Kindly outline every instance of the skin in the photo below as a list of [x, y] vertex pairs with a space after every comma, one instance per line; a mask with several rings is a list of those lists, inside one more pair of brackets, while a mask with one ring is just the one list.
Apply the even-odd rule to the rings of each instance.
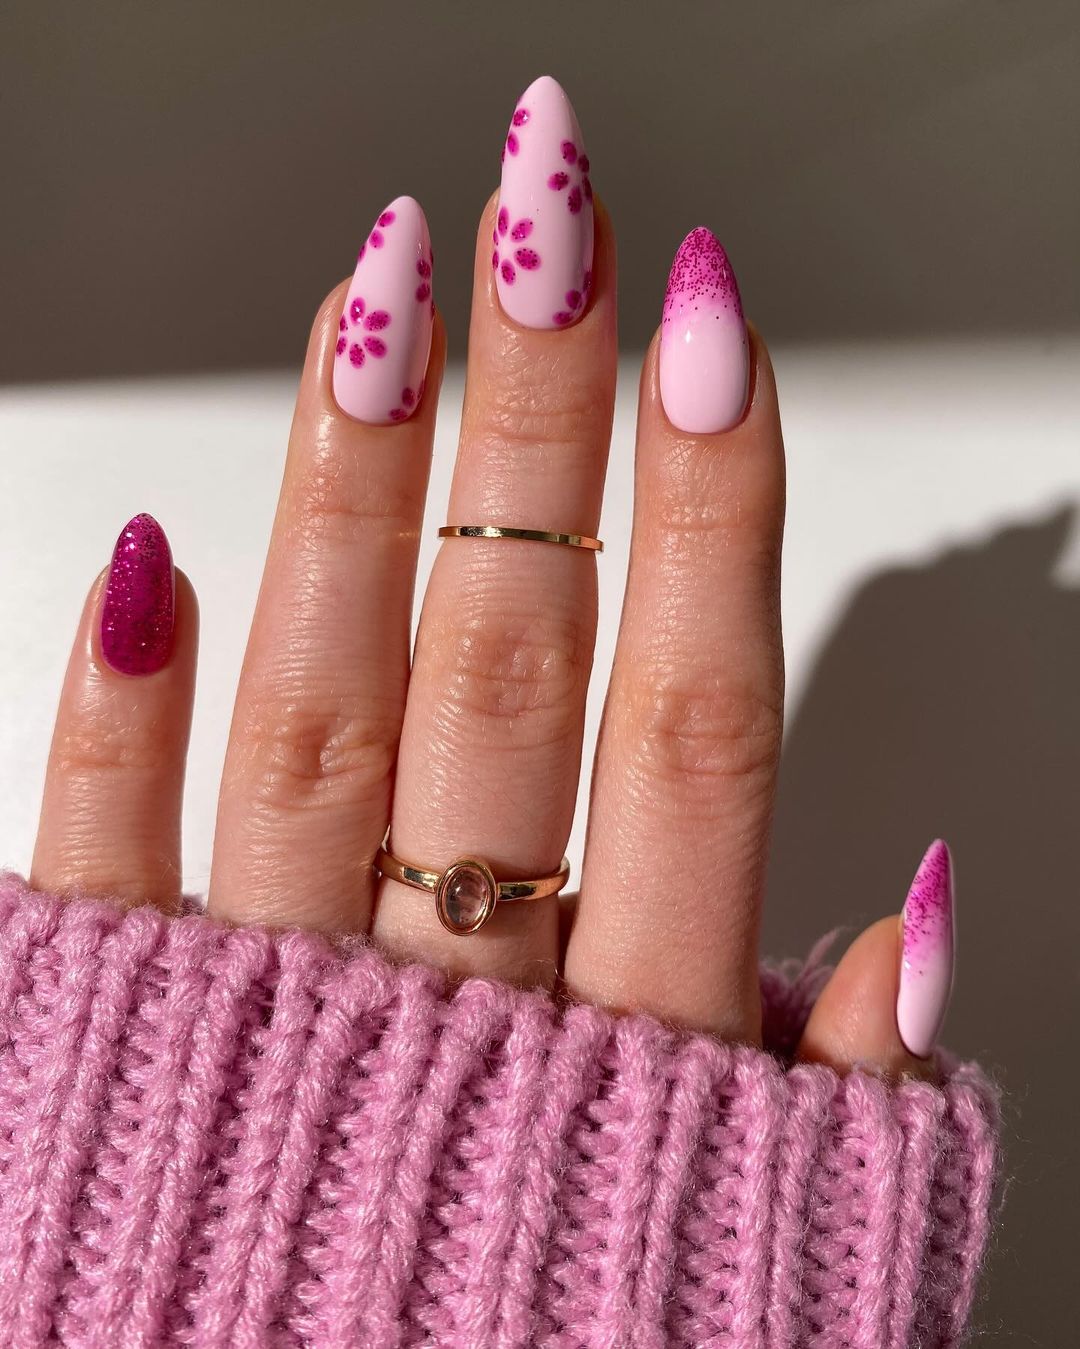
[[[784, 505], [783, 447], [771, 364], [763, 340], [751, 329], [751, 393], [742, 422], [721, 435], [689, 436], [668, 423], [658, 392], [656, 340], [647, 352], [640, 389], [634, 534], [626, 599], [597, 758], [580, 897], [501, 907], [478, 935], [458, 939], [439, 926], [430, 897], [377, 876], [371, 862], [389, 826], [398, 855], [437, 869], [465, 852], [482, 855], [501, 879], [556, 871], [571, 829], [597, 618], [596, 555], [584, 551], [511, 541], [446, 540], [432, 572], [411, 667], [408, 625], [446, 337], [437, 323], [422, 407], [404, 424], [367, 428], [336, 408], [330, 378], [345, 282], [318, 309], [301, 380], [281, 496], [240, 682], [221, 788], [208, 911], [225, 920], [369, 933], [392, 957], [549, 988], [560, 978], [573, 995], [619, 1011], [644, 1010], [668, 1022], [752, 1044], [760, 1038], [757, 941], [783, 717], [783, 667], [778, 596]], [[177, 630], [170, 664], [145, 679], [120, 676], [102, 662], [98, 638], [102, 577], [87, 599], [61, 697], [31, 878], [38, 887], [175, 906], [179, 900], [181, 795], [195, 671], [196, 603], [189, 581], [177, 572]], [[598, 202], [594, 291], [582, 320], [568, 330], [530, 332], [502, 313], [490, 267], [493, 200], [479, 222], [465, 407], [448, 520], [502, 522], [597, 534], [611, 427], [617, 354], [615, 245], [610, 220]], [[858, 1063], [890, 1075], [931, 1075], [932, 1064], [907, 1055], [895, 1029], [899, 928], [895, 917], [870, 927], [847, 951], [809, 1020], [799, 1057], [845, 1070]]]

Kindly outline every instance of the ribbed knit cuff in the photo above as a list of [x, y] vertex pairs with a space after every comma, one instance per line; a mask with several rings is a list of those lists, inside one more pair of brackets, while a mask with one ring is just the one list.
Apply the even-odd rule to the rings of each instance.
[[0, 1333], [7, 1344], [262, 1346], [714, 1346], [946, 1346], [962, 1338], [987, 1233], [995, 1153], [995, 1096], [975, 1066], [950, 1063], [941, 1088], [786, 1063], [821, 980], [820, 969], [763, 972], [769, 1054], [668, 1030], [643, 1017], [621, 1018], [476, 979], [449, 990], [433, 970], [392, 967], [362, 943], [333, 945], [314, 935], [228, 928], [193, 914], [179, 918], [32, 893], [11, 876], [0, 883]]

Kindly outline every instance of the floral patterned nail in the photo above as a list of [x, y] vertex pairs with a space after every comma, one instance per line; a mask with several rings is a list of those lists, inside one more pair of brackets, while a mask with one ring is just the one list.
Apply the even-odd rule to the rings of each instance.
[[502, 180], [493, 240], [491, 263], [503, 309], [516, 322], [533, 329], [561, 328], [575, 322], [583, 313], [592, 285], [594, 228], [590, 166], [574, 111], [562, 87], [546, 75], [536, 80], [522, 95], [513, 114], [502, 152]]
[[426, 218], [416, 199], [405, 196], [397, 198], [381, 213], [359, 251], [356, 268], [339, 321], [332, 386], [337, 403], [346, 414], [370, 425], [388, 424], [406, 420], [420, 403], [431, 342], [434, 305], [432, 298], [432, 253]]

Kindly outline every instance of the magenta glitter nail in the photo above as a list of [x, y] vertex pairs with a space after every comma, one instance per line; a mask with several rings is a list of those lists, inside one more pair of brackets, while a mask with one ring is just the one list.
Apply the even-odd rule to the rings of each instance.
[[118, 538], [109, 568], [102, 609], [101, 630], [101, 653], [109, 667], [121, 674], [138, 676], [152, 674], [167, 665], [172, 652], [174, 621], [174, 574], [170, 548], [162, 527], [149, 514], [140, 514], [128, 522]]
[[946, 1014], [952, 988], [954, 964], [954, 888], [951, 856], [945, 842], [937, 839], [926, 852], [910, 888], [902, 913], [902, 956], [897, 1009], [897, 1025], [901, 1039], [908, 1050], [917, 1057], [927, 1058], [933, 1050]]

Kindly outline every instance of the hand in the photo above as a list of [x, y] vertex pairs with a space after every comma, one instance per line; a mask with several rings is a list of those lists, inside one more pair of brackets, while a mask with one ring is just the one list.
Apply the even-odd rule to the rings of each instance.
[[[460, 938], [440, 926], [430, 896], [377, 875], [372, 863], [388, 829], [394, 854], [437, 871], [461, 855], [480, 855], [501, 880], [556, 872], [571, 829], [597, 615], [596, 554], [578, 548], [508, 539], [447, 539], [431, 576], [410, 669], [410, 612], [445, 340], [430, 300], [431, 252], [424, 216], [412, 198], [399, 198], [378, 218], [351, 280], [329, 294], [315, 319], [297, 402], [282, 492], [243, 669], [223, 777], [208, 907], [220, 919], [366, 933], [395, 960], [425, 960], [450, 970], [551, 988], [560, 979], [573, 996], [754, 1044], [761, 1036], [757, 941], [782, 726], [783, 676], [778, 594], [784, 497], [783, 449], [772, 368], [762, 339], [744, 324], [731, 266], [709, 231], [693, 231], [675, 258], [662, 333], [646, 354], [640, 392], [634, 534], [624, 613], [597, 757], [580, 896], [562, 905], [553, 897], [499, 908], [480, 933]], [[467, 389], [448, 520], [597, 534], [616, 375], [615, 251], [610, 219], [592, 200], [579, 129], [560, 88], [541, 79], [522, 97], [509, 134], [501, 196], [483, 211], [476, 254]], [[137, 516], [87, 600], [61, 699], [31, 879], [40, 887], [175, 907], [180, 899], [180, 808], [196, 661], [196, 597], [153, 520]], [[951, 976], [951, 894], [947, 851], [939, 844], [928, 855], [902, 922], [894, 915], [867, 929], [848, 951], [818, 1001], [798, 1053], [805, 1059], [928, 1075]]]

